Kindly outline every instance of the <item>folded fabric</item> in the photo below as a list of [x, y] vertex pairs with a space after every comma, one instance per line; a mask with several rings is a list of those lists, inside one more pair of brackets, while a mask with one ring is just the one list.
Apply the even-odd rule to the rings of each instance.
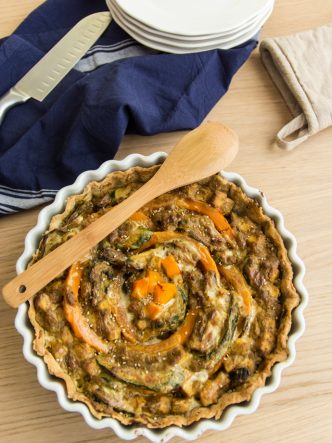
[[[257, 40], [253, 39], [236, 48], [228, 50], [216, 50], [193, 54], [177, 55], [158, 52], [139, 44], [113, 22], [96, 43], [43, 102], [32, 100], [11, 109], [0, 127], [0, 213], [5, 214], [32, 207], [53, 198], [58, 189], [74, 181], [77, 175], [85, 170], [97, 168], [104, 161], [113, 158], [125, 133], [134, 133], [147, 135], [196, 127], [228, 88], [233, 75], [245, 61], [257, 44]], [[0, 49], [0, 96], [16, 83], [50, 48], [81, 19], [91, 13], [106, 10], [104, 0], [48, 0], [32, 13], [11, 36], [3, 40]]]
[[294, 118], [279, 131], [276, 137], [276, 143], [279, 147], [289, 150], [297, 146], [316, 133], [332, 125], [332, 23], [318, 28], [289, 36], [265, 39], [260, 46], [261, 59], [272, 79], [280, 91], [294, 117]]

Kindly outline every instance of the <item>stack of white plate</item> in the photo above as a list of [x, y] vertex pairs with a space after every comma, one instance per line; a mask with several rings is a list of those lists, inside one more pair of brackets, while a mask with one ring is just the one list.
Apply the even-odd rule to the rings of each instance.
[[240, 45], [257, 34], [272, 12], [274, 0], [105, 0], [117, 24], [137, 41], [149, 47], [162, 51], [179, 54], [183, 53], [203, 51], [217, 48], [228, 49]]

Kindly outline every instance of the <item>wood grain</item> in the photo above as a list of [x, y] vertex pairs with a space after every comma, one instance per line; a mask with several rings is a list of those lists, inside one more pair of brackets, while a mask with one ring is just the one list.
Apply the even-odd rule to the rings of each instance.
[[[235, 77], [229, 91], [210, 113], [209, 118], [222, 122], [236, 130], [240, 137], [240, 152], [230, 169], [243, 175], [248, 183], [263, 190], [271, 204], [280, 210], [284, 215], [287, 228], [297, 237], [299, 254], [306, 264], [307, 271], [305, 281], [310, 294], [310, 302], [305, 312], [306, 332], [297, 345], [297, 357], [295, 363], [283, 373], [281, 385], [277, 391], [265, 397], [256, 413], [246, 417], [238, 417], [229, 430], [219, 433], [210, 431], [197, 441], [208, 443], [281, 443], [327, 443], [332, 441], [332, 251], [332, 148], [332, 129], [327, 129], [290, 153], [271, 147], [273, 136], [290, 118], [289, 112], [262, 66], [257, 50]], [[81, 416], [63, 411], [53, 392], [48, 392], [37, 383], [35, 368], [25, 361], [21, 350], [22, 340], [14, 328], [15, 311], [9, 308], [0, 300], [1, 343], [0, 366], [0, 443], [89, 443], [93, 442], [108, 443], [121, 441], [110, 430], [94, 431], [87, 426]], [[277, 0], [274, 12], [263, 30], [263, 37], [283, 35], [315, 27], [332, 21], [332, 3], [325, 0]], [[0, 287], [15, 275], [15, 262], [22, 251], [25, 233], [36, 224], [38, 209], [0, 219]], [[133, 152], [148, 154], [158, 150], [168, 151], [181, 136], [179, 132], [148, 137], [130, 136], [125, 138], [117, 155], [119, 159]], [[30, 10], [42, 2], [36, 0], [0, 0], [0, 34], [4, 36], [12, 31]]]

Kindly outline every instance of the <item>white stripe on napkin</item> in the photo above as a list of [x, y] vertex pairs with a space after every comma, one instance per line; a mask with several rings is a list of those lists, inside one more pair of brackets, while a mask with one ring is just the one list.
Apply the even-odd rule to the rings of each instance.
[[152, 54], [160, 52], [143, 46], [133, 40], [131, 43], [127, 43], [127, 47], [123, 47], [120, 49], [114, 48], [115, 44], [108, 47], [104, 47], [96, 51], [92, 52], [92, 54], [82, 59], [73, 68], [81, 72], [89, 72], [94, 70], [100, 66], [109, 63], [122, 59], [131, 57]]
[[23, 209], [28, 209], [40, 204], [48, 202], [54, 199], [57, 190], [49, 190], [45, 189], [38, 191], [32, 191], [12, 188], [4, 186], [0, 186], [0, 214], [8, 214], [12, 213], [17, 212]]
[[118, 49], [120, 49], [125, 46], [129, 46], [131, 44], [137, 44], [137, 43], [134, 39], [130, 38], [114, 44], [112, 45], [97, 45], [93, 46], [90, 50], [87, 51], [83, 58], [85, 58], [95, 52], [100, 51], [114, 51]]
[[31, 190], [18, 189], [9, 187], [2, 185], [0, 185], [0, 194], [3, 193], [7, 193], [12, 194], [15, 196], [23, 196], [28, 195], [32, 197], [44, 196], [46, 194], [56, 195], [57, 190], [45, 189], [35, 191]]

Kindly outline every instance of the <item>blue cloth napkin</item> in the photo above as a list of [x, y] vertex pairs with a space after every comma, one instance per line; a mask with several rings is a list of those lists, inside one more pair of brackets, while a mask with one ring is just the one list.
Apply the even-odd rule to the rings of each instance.
[[[37, 205], [52, 199], [58, 189], [73, 182], [82, 171], [97, 168], [102, 162], [113, 158], [125, 133], [133, 133], [147, 135], [196, 127], [219, 99], [224, 95], [234, 74], [245, 61], [257, 44], [257, 39], [252, 39], [238, 47], [228, 50], [215, 50], [193, 54], [177, 55], [159, 52], [143, 46], [127, 34], [113, 21], [110, 26], [96, 43], [42, 103], [32, 99], [11, 109], [0, 127], [0, 213], [8, 214]], [[0, 42], [0, 96], [16, 83], [47, 51], [81, 19], [91, 13], [106, 10], [104, 0], [48, 0], [33, 12], [12, 35]]]

